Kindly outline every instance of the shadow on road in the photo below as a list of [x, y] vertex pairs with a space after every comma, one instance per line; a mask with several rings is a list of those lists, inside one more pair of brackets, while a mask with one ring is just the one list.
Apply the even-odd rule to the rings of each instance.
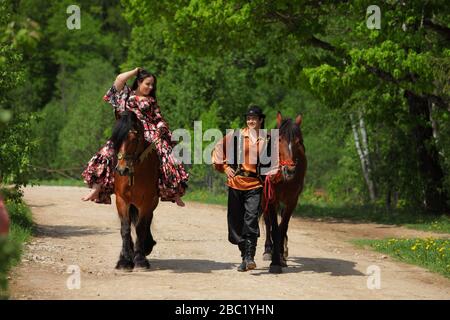
[[35, 232], [35, 237], [39, 238], [42, 237], [60, 238], [64, 239], [72, 237], [80, 237], [90, 235], [103, 235], [112, 233], [117, 231], [111, 230], [106, 230], [103, 228], [99, 228], [84, 226], [57, 225], [45, 225], [39, 224], [34, 226]]
[[[288, 268], [283, 268], [283, 273], [287, 274], [290, 273], [310, 272], [317, 273], [330, 273], [331, 276], [366, 276], [365, 274], [355, 269], [356, 262], [337, 259], [321, 258], [292, 257], [287, 260]], [[261, 272], [257, 273], [253, 272], [252, 275], [258, 275], [269, 274], [268, 269], [269, 263], [271, 262], [267, 261], [267, 266]]]
[[212, 271], [216, 271], [228, 269], [233, 269], [237, 266], [235, 263], [230, 263], [218, 262], [210, 260], [194, 259], [170, 259], [166, 260], [162, 259], [150, 259], [151, 267], [152, 270], [171, 270], [176, 273], [211, 273]]
[[57, 205], [55, 203], [41, 204], [33, 204], [27, 203], [27, 204], [31, 209], [36, 208], [40, 208], [53, 207]]

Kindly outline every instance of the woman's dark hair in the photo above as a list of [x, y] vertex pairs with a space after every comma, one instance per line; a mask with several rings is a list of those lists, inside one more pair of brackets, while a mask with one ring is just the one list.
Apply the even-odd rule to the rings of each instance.
[[156, 99], [157, 81], [157, 79], [155, 75], [151, 73], [144, 69], [139, 69], [138, 73], [135, 80], [134, 81], [131, 88], [132, 90], [136, 90], [138, 88], [139, 82], [140, 82], [149, 77], [151, 77], [154, 79], [153, 88], [149, 95], [155, 99]]

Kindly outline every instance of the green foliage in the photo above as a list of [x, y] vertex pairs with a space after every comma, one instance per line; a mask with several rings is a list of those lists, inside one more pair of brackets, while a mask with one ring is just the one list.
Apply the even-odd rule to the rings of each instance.
[[184, 198], [187, 201], [191, 201], [209, 204], [226, 205], [227, 203], [227, 193], [223, 192], [212, 194], [209, 190], [205, 189], [196, 189], [194, 190], [188, 190]]
[[32, 173], [31, 165], [31, 154], [38, 144], [32, 139], [24, 139], [24, 137], [30, 137], [31, 124], [34, 119], [34, 116], [19, 115], [19, 116], [13, 118], [3, 130], [0, 130], [0, 158], [1, 160], [0, 175], [4, 183], [14, 184], [18, 187], [26, 185], [28, 182]]
[[20, 261], [20, 257], [23, 250], [23, 245], [30, 237], [32, 230], [33, 224], [30, 210], [20, 198], [16, 191], [6, 190], [1, 190], [5, 197], [5, 204], [9, 214], [11, 222], [10, 228], [10, 232], [7, 238], [3, 237], [0, 237], [0, 299], [6, 299], [8, 295], [7, 279], [9, 270]]
[[119, 1], [82, 1], [77, 3], [81, 11], [81, 29], [69, 30], [66, 26], [67, 13], [66, 8], [73, 3], [69, 1], [56, 2], [49, 5], [43, 6], [44, 10], [36, 12], [36, 6], [30, 1], [22, 1], [15, 15], [15, 20], [20, 21], [32, 18], [39, 25], [40, 35], [37, 45], [34, 49], [24, 50], [24, 55], [31, 57], [25, 64], [27, 77], [32, 78], [34, 87], [30, 87], [27, 80], [25, 86], [17, 88], [14, 93], [18, 97], [22, 97], [27, 92], [27, 100], [16, 99], [21, 110], [38, 110], [38, 123], [33, 126], [33, 135], [39, 139], [39, 149], [33, 155], [32, 163], [36, 169], [35, 178], [78, 177], [82, 168], [90, 157], [109, 136], [114, 120], [111, 109], [102, 102], [102, 97], [113, 82], [115, 72], [118, 68], [118, 63], [123, 62], [125, 53], [123, 41], [128, 35], [129, 29], [120, 14], [121, 9]]
[[[81, 28], [72, 30], [66, 27], [66, 20], [69, 15], [65, 13], [68, 6], [74, 4], [69, 0], [53, 2], [50, 9], [51, 15], [48, 21], [47, 33], [51, 48], [51, 54], [54, 61], [57, 65], [66, 67], [68, 71], [75, 70], [86, 65], [92, 59], [98, 58], [100, 56], [113, 62], [122, 55], [122, 49], [114, 32], [103, 32], [102, 20], [95, 16], [102, 12], [101, 6], [99, 9], [100, 0], [96, 4], [91, 1], [83, 1], [79, 3], [81, 14]], [[120, 19], [115, 23], [121, 23]], [[113, 1], [110, 5], [114, 5]]]
[[18, 250], [17, 244], [3, 237], [0, 237], [0, 300], [7, 298], [7, 290], [8, 286], [7, 275], [11, 267], [11, 261], [17, 260], [20, 255], [20, 250]]
[[[365, 25], [365, 13], [370, 1], [357, 1], [350, 4], [325, 1], [318, 6], [306, 1], [254, 1], [247, 4], [237, 1], [199, 1], [163, 3], [147, 0], [144, 11], [135, 1], [124, 1], [127, 6], [125, 15], [130, 24], [144, 24], [147, 19], [154, 16], [153, 25], [162, 25], [161, 41], [168, 52], [177, 57], [187, 54], [203, 59], [219, 58], [226, 61], [229, 54], [236, 60], [252, 58], [255, 66], [252, 79], [243, 85], [252, 91], [252, 101], [262, 93], [257, 89], [272, 86], [257, 100], [266, 105], [280, 104], [290, 88], [309, 90], [331, 109], [340, 109], [343, 114], [361, 113], [366, 121], [370, 156], [373, 160], [370, 164], [379, 199], [397, 194], [411, 207], [431, 201], [430, 193], [441, 193], [440, 184], [448, 185], [448, 173], [442, 179], [431, 174], [447, 166], [450, 144], [419, 133], [421, 127], [432, 128], [426, 109], [419, 112], [413, 111], [414, 100], [406, 101], [405, 92], [427, 99], [448, 116], [449, 91], [448, 86], [448, 56], [445, 34], [439, 31], [448, 28], [448, 7], [441, 1], [425, 4], [421, 1], [395, 2], [384, 3], [382, 7], [382, 30], [369, 30]], [[341, 165], [345, 173], [332, 180], [330, 187], [339, 193], [356, 185], [358, 199], [367, 200], [361, 193], [368, 193], [355, 180], [362, 180], [353, 174], [359, 172], [357, 154], [352, 151], [348, 142], [346, 152], [333, 168], [338, 172]], [[422, 158], [431, 156], [435, 147], [443, 154], [431, 170], [426, 171]], [[449, 124], [437, 116], [435, 126], [446, 129]], [[349, 129], [347, 118], [335, 124]], [[236, 123], [227, 113], [225, 123]], [[428, 146], [428, 150], [416, 151], [424, 144]], [[246, 67], [241, 65], [240, 71], [244, 71]]]
[[40, 148], [34, 155], [34, 164], [40, 171], [40, 177], [44, 178], [49, 176], [48, 170], [55, 169], [67, 169], [64, 174], [77, 177], [82, 168], [89, 159], [98, 149], [109, 138], [114, 121], [112, 107], [101, 99], [112, 84], [113, 74], [113, 67], [107, 62], [100, 59], [92, 59], [84, 67], [79, 69], [62, 80], [68, 87], [65, 100], [55, 100], [51, 102], [41, 111], [39, 116], [40, 120], [34, 129], [34, 134], [40, 138]]
[[112, 84], [112, 79], [114, 79], [112, 66], [108, 63], [98, 59], [94, 59], [89, 61], [85, 67], [80, 69], [74, 74], [72, 79], [73, 83], [70, 87], [77, 95], [77, 97], [67, 114], [68, 120], [64, 127], [60, 133], [57, 146], [58, 154], [56, 158], [60, 167], [64, 168], [77, 167], [82, 168], [99, 147], [104, 144], [111, 134], [111, 129], [114, 123], [114, 118], [112, 107], [103, 101], [102, 97]]
[[11, 222], [11, 224], [16, 226], [18, 228], [31, 232], [33, 225], [32, 219], [31, 212], [27, 205], [23, 201], [22, 199], [17, 199], [11, 198], [13, 199], [5, 198], [5, 204], [8, 211]]
[[[244, 3], [240, 1], [165, 1], [143, 0], [78, 1], [82, 14], [82, 30], [69, 30], [65, 27], [67, 0], [44, 6], [42, 1], [23, 0], [15, 6], [9, 19], [15, 23], [6, 28], [6, 37], [13, 45], [6, 57], [9, 65], [23, 56], [23, 74], [13, 74], [21, 68], [8, 68], [13, 85], [7, 87], [19, 111], [38, 110], [41, 121], [32, 132], [41, 142], [40, 151], [33, 154], [33, 165], [50, 169], [75, 169], [63, 173], [75, 177], [89, 158], [109, 135], [112, 118], [107, 107], [95, 106], [117, 73], [140, 66], [154, 72], [158, 78], [158, 98], [163, 114], [172, 129], [185, 128], [192, 131], [194, 120], [203, 120], [203, 131], [213, 126], [223, 130], [243, 126], [243, 113], [250, 103], [261, 104], [267, 116], [266, 128], [274, 128], [276, 111], [290, 117], [303, 113], [303, 131], [309, 164], [306, 182], [312, 189], [324, 189], [333, 201], [363, 204], [370, 200], [353, 139], [351, 116], [365, 120], [372, 181], [376, 188], [377, 205], [393, 198], [392, 205], [413, 208], [426, 203], [425, 192], [433, 182], [424, 170], [417, 149], [422, 144], [439, 153], [438, 165], [444, 170], [443, 188], [450, 192], [449, 100], [450, 53], [445, 36], [435, 25], [449, 28], [448, 7], [444, 1], [423, 2], [415, 0], [403, 4], [391, 1], [380, 4], [382, 13], [382, 30], [369, 30], [366, 26], [366, 10], [371, 1], [334, 2], [322, 1], [320, 7], [309, 1], [260, 0]], [[224, 176], [213, 172], [208, 165], [191, 166], [191, 187], [197, 188], [206, 186], [212, 190], [222, 190]], [[432, 118], [424, 112], [414, 114], [405, 96], [408, 91], [430, 100]], [[436, 135], [418, 139], [417, 127], [421, 125], [428, 130], [433, 123]], [[40, 170], [38, 178], [62, 178]], [[22, 78], [22, 85], [13, 82]]]
[[36, 148], [32, 155], [32, 163], [36, 168], [37, 170], [34, 177], [38, 178], [42, 178], [48, 175], [42, 168], [58, 168], [58, 154], [59, 136], [67, 121], [67, 115], [61, 102], [56, 100], [54, 100], [49, 103], [38, 113], [36, 122], [32, 128], [32, 132], [33, 136], [38, 137], [37, 143], [39, 144], [39, 148]]

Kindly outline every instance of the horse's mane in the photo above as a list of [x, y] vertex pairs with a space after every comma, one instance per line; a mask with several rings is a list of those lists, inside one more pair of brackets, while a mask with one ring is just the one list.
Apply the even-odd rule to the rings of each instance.
[[286, 139], [289, 144], [294, 138], [298, 137], [303, 144], [303, 140], [301, 131], [300, 127], [295, 124], [292, 119], [288, 118], [287, 119], [283, 119], [279, 129], [280, 136]]
[[113, 130], [110, 140], [113, 142], [116, 153], [128, 135], [128, 132], [132, 129], [137, 127], [137, 123], [138, 121], [137, 117], [135, 113], [130, 111], [125, 111], [120, 114], [120, 118], [117, 121]]

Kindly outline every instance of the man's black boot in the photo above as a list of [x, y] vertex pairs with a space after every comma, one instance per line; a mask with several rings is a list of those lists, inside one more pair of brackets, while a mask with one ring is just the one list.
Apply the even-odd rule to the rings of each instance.
[[247, 269], [245, 261], [245, 255], [246, 249], [245, 251], [246, 245], [246, 240], [242, 241], [238, 244], [239, 249], [241, 253], [242, 262], [241, 263], [238, 267], [237, 270], [241, 272], [247, 271]]
[[241, 255], [242, 260], [244, 260], [245, 254], [246, 243], [245, 240], [242, 240], [242, 241], [238, 243], [238, 245]]
[[248, 271], [256, 268], [256, 264], [254, 260], [255, 254], [256, 253], [257, 239], [256, 237], [251, 237], [247, 239], [246, 240], [246, 254], [244, 259], [246, 262]]
[[244, 256], [242, 262], [238, 268], [237, 270], [241, 272], [247, 271], [248, 270], [252, 270], [256, 268], [256, 264], [254, 260], [256, 249], [257, 240], [256, 236], [251, 238], [246, 238], [245, 241], [245, 249]]

